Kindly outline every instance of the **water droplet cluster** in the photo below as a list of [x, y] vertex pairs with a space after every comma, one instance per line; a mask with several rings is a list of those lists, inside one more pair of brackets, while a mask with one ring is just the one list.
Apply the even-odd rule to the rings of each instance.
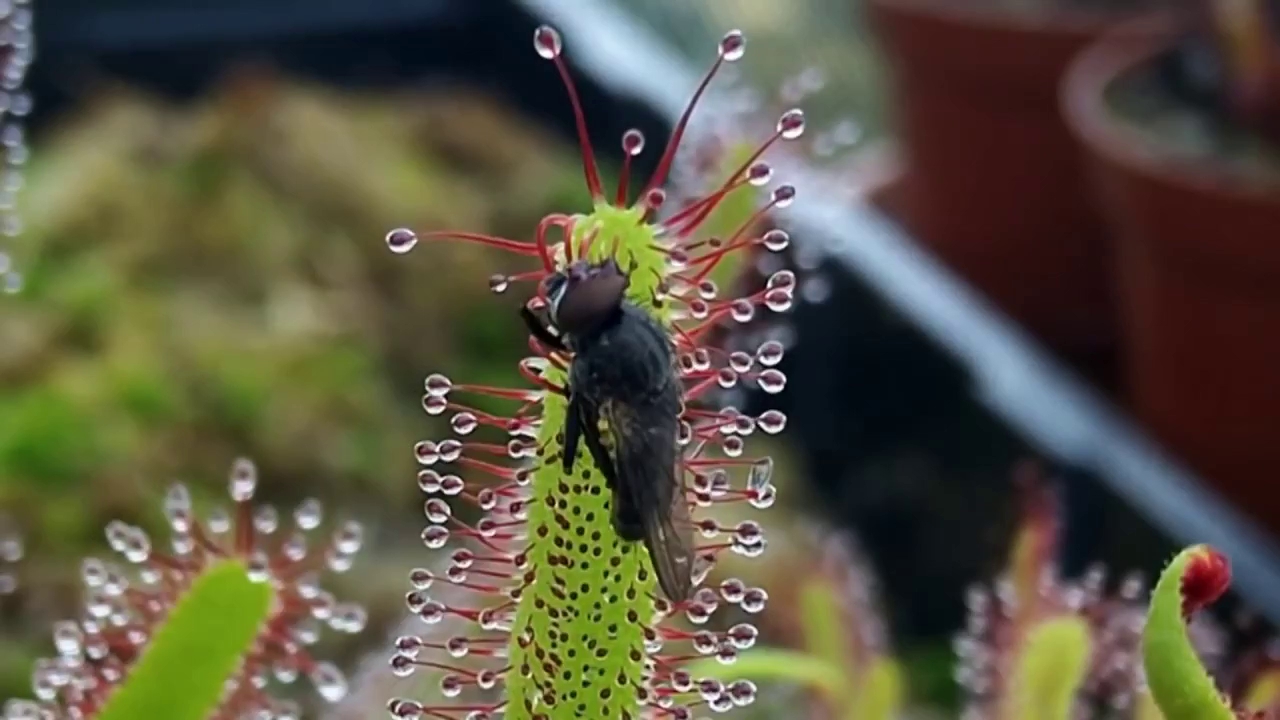
[[17, 197], [24, 184], [24, 170], [29, 154], [25, 136], [24, 121], [32, 109], [32, 96], [23, 88], [28, 69], [34, 59], [33, 0], [0, 0], [0, 157], [0, 282], [0, 293], [15, 294], [22, 288], [22, 277], [9, 252], [8, 241], [20, 234], [22, 227], [17, 208]]
[[80, 570], [86, 596], [81, 618], [56, 623], [53, 634], [56, 656], [37, 662], [33, 677], [33, 700], [10, 700], [2, 709], [5, 720], [78, 720], [94, 717], [128, 676], [130, 667], [146, 652], [149, 640], [162, 628], [167, 616], [206, 569], [230, 559], [243, 561], [250, 580], [269, 584], [274, 594], [271, 613], [235, 675], [227, 679], [222, 702], [211, 718], [218, 720], [249, 717], [288, 720], [300, 717], [295, 703], [274, 698], [268, 691], [271, 681], [289, 684], [301, 676], [307, 677], [323, 700], [334, 703], [347, 693], [347, 681], [335, 665], [314, 659], [307, 648], [317, 642], [325, 626], [342, 633], [360, 633], [366, 622], [366, 611], [360, 605], [340, 602], [320, 585], [324, 571], [343, 572], [350, 568], [363, 540], [362, 526], [344, 521], [318, 542], [310, 536], [322, 526], [322, 507], [316, 500], [304, 501], [284, 520], [273, 506], [252, 504], [258, 480], [254, 463], [242, 458], [234, 463], [228, 480], [232, 509], [214, 511], [201, 519], [195, 514], [189, 490], [177, 484], [166, 493], [163, 510], [170, 530], [169, 549], [161, 549], [143, 529], [115, 520], [106, 527], [106, 541], [123, 562], [85, 559]]
[[17, 589], [18, 580], [15, 569], [18, 562], [22, 559], [24, 552], [23, 542], [17, 531], [8, 520], [0, 516], [0, 597], [11, 594]]
[[[415, 444], [426, 524], [420, 537], [425, 547], [446, 555], [448, 562], [412, 571], [405, 603], [424, 625], [422, 633], [399, 638], [389, 664], [396, 675], [430, 673], [446, 703], [394, 698], [386, 708], [393, 718], [544, 720], [585, 717], [686, 719], [751, 704], [757, 691], [753, 683], [692, 676], [681, 667], [693, 658], [710, 657], [727, 666], [756, 641], [756, 628], [744, 622], [722, 631], [679, 629], [674, 620], [705, 627], [716, 610], [730, 605], [749, 615], [763, 610], [769, 594], [732, 578], [715, 587], [701, 586], [724, 552], [755, 558], [767, 548], [764, 529], [750, 519], [729, 527], [696, 518], [688, 529], [698, 539], [692, 567], [696, 589], [691, 597], [673, 602], [661, 595], [644, 545], [621, 540], [611, 525], [611, 493], [583, 447], [568, 474], [563, 472], [566, 369], [572, 356], [529, 339], [534, 354], [517, 365], [528, 386], [513, 388], [461, 383], [437, 373], [425, 378], [422, 406], [429, 415], [447, 418], [451, 436]], [[770, 394], [784, 391], [783, 344], [772, 339], [732, 354], [707, 341], [713, 330], [747, 322], [761, 311], [784, 312], [791, 307], [796, 287], [794, 274], [781, 270], [759, 293], [723, 300], [709, 274], [728, 255], [759, 246], [777, 252], [790, 242], [782, 229], [756, 234], [752, 224], [725, 238], [702, 238], [700, 226], [734, 188], [768, 184], [773, 172], [760, 158], [769, 146], [802, 135], [804, 114], [794, 110], [779, 118], [775, 134], [718, 189], [673, 210], [666, 207], [664, 185], [694, 107], [719, 67], [742, 59], [746, 40], [735, 30], [720, 41], [717, 60], [677, 124], [651, 179], [633, 193], [628, 183], [629, 160], [646, 150], [646, 139], [635, 129], [622, 134], [622, 178], [610, 198], [603, 189], [575, 90], [562, 59], [564, 41], [553, 28], [536, 29], [533, 49], [564, 77], [580, 136], [586, 182], [597, 206], [590, 215], [550, 215], [540, 223], [531, 243], [472, 233], [394, 230], [385, 237], [389, 250], [402, 255], [424, 240], [463, 240], [498, 248], [541, 261], [538, 270], [488, 280], [493, 292], [506, 293], [520, 281], [540, 281], [576, 258], [613, 258], [631, 273], [628, 299], [669, 327], [685, 403], [678, 430], [679, 470], [690, 510], [731, 502], [767, 509], [776, 499], [772, 460], [747, 454], [747, 440], [754, 434], [783, 432], [787, 417], [776, 409], [755, 416], [706, 404], [714, 391], [750, 385]], [[795, 188], [779, 184], [761, 212], [792, 203]], [[510, 412], [485, 411], [469, 397], [509, 401]], [[539, 289], [527, 304], [536, 313], [547, 307]]]

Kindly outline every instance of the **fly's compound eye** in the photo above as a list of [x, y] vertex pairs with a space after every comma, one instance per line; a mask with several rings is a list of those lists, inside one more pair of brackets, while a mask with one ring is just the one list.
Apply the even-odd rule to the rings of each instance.
[[558, 273], [549, 277], [545, 283], [544, 287], [546, 300], [549, 314], [553, 323], [556, 322], [559, 306], [564, 296], [569, 283], [568, 278], [562, 274]]

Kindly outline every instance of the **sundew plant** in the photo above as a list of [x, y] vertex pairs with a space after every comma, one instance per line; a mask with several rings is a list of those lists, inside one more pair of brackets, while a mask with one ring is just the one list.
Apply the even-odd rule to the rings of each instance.
[[[611, 522], [610, 490], [587, 450], [579, 451], [568, 474], [562, 471], [569, 357], [530, 340], [532, 355], [518, 362], [526, 387], [511, 388], [462, 383], [436, 373], [425, 379], [424, 409], [433, 416], [448, 413], [455, 438], [418, 442], [419, 484], [426, 495], [424, 545], [449, 554], [441, 568], [413, 570], [407, 605], [427, 625], [459, 620], [465, 629], [441, 642], [433, 635], [400, 637], [390, 665], [397, 674], [431, 673], [439, 688], [433, 697], [391, 699], [387, 710], [396, 718], [546, 720], [577, 718], [689, 718], [751, 704], [757, 691], [753, 683], [687, 670], [690, 661], [709, 658], [730, 666], [757, 638], [755, 626], [741, 622], [721, 632], [701, 628], [722, 605], [757, 614], [768, 600], [766, 590], [729, 578], [675, 603], [661, 595], [645, 546], [620, 539]], [[759, 245], [777, 252], [789, 244], [785, 231], [752, 232], [762, 214], [792, 203], [796, 190], [785, 183], [771, 189], [767, 203], [735, 230], [714, 237], [702, 233], [704, 221], [737, 188], [769, 186], [773, 171], [760, 157], [778, 141], [798, 138], [804, 131], [804, 113], [790, 109], [777, 120], [775, 130], [715, 191], [670, 210], [663, 187], [696, 104], [722, 65], [742, 59], [746, 39], [735, 30], [720, 40], [718, 57], [678, 122], [650, 180], [633, 191], [628, 182], [629, 163], [645, 149], [645, 137], [634, 129], [622, 135], [622, 175], [615, 191], [607, 194], [588, 138], [586, 118], [564, 60], [558, 31], [543, 25], [534, 32], [534, 48], [564, 79], [577, 128], [592, 207], [586, 213], [549, 215], [528, 242], [463, 232], [392, 230], [385, 239], [392, 252], [406, 253], [422, 241], [462, 240], [499, 248], [529, 258], [535, 267], [516, 275], [494, 275], [488, 282], [496, 294], [531, 286], [526, 302], [535, 313], [547, 307], [541, 282], [576, 259], [613, 260], [630, 275], [626, 298], [667, 328], [676, 351], [684, 401], [678, 434], [679, 472], [695, 531], [703, 540], [694, 557], [694, 585], [702, 584], [721, 552], [758, 556], [766, 548], [761, 526], [752, 520], [725, 527], [696, 512], [713, 504], [737, 502], [767, 509], [775, 499], [770, 458], [748, 456], [744, 441], [756, 431], [781, 432], [786, 417], [775, 409], [754, 418], [732, 408], [715, 409], [706, 402], [716, 391], [750, 383], [771, 394], [783, 390], [782, 344], [766, 341], [753, 352], [725, 352], [705, 342], [710, 330], [727, 321], [748, 322], [761, 306], [780, 313], [792, 305], [795, 278], [788, 270], [773, 274], [765, 289], [745, 297], [723, 300], [710, 274], [727, 256]], [[509, 400], [509, 414], [489, 414], [467, 403], [468, 395]], [[472, 525], [454, 512], [461, 502], [481, 511]], [[438, 592], [443, 584], [465, 592], [463, 601]], [[498, 442], [469, 439], [477, 431], [506, 438]]]
[[316, 543], [310, 536], [323, 524], [321, 503], [307, 499], [284, 521], [273, 506], [252, 504], [259, 477], [252, 461], [236, 460], [228, 478], [231, 510], [215, 509], [202, 518], [196, 514], [188, 488], [176, 484], [166, 494], [163, 511], [169, 528], [168, 550], [159, 548], [144, 529], [115, 520], [106, 527], [106, 538], [118, 560], [85, 559], [81, 569], [84, 597], [81, 616], [54, 624], [54, 656], [37, 662], [32, 675], [33, 699], [6, 701], [1, 716], [7, 720], [239, 720], [243, 718], [300, 718], [299, 705], [272, 694], [270, 685], [307, 677], [323, 700], [333, 702], [345, 696], [348, 684], [337, 666], [315, 659], [308, 648], [318, 640], [325, 625], [344, 633], [360, 632], [365, 624], [364, 608], [339, 601], [319, 584], [324, 571], [342, 572], [350, 568], [363, 540], [363, 527], [353, 522], [338, 523], [328, 538]]

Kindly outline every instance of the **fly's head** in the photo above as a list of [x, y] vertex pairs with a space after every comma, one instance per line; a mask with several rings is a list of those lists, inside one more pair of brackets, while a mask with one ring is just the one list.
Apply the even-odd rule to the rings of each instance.
[[561, 332], [570, 336], [580, 337], [594, 331], [616, 313], [624, 299], [629, 280], [616, 263], [611, 259], [595, 264], [584, 261], [576, 261], [563, 270], [548, 277], [545, 287], [551, 321]]

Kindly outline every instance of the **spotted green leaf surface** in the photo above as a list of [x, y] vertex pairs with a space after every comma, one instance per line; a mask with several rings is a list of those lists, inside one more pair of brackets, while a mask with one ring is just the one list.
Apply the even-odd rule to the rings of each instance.
[[[513, 670], [508, 679], [507, 720], [529, 720], [543, 714], [551, 720], [578, 718], [638, 718], [637, 688], [646, 685], [643, 675], [646, 652], [643, 626], [653, 620], [656, 577], [643, 546], [621, 540], [611, 524], [610, 490], [584, 447], [580, 449], [569, 474], [561, 472], [567, 399], [551, 392], [543, 401], [542, 422], [538, 437], [540, 467], [534, 472], [528, 518], [529, 542], [526, 554], [535, 581], [523, 590], [517, 608], [509, 654]], [[601, 260], [617, 248], [615, 258], [621, 267], [632, 270], [629, 299], [665, 322], [667, 313], [655, 305], [654, 297], [659, 279], [665, 276], [665, 259], [655, 247], [654, 227], [641, 223], [639, 211], [600, 205], [593, 214], [578, 219], [574, 233], [596, 232], [590, 259]], [[565, 371], [549, 366], [542, 375], [553, 384], [565, 386]]]

